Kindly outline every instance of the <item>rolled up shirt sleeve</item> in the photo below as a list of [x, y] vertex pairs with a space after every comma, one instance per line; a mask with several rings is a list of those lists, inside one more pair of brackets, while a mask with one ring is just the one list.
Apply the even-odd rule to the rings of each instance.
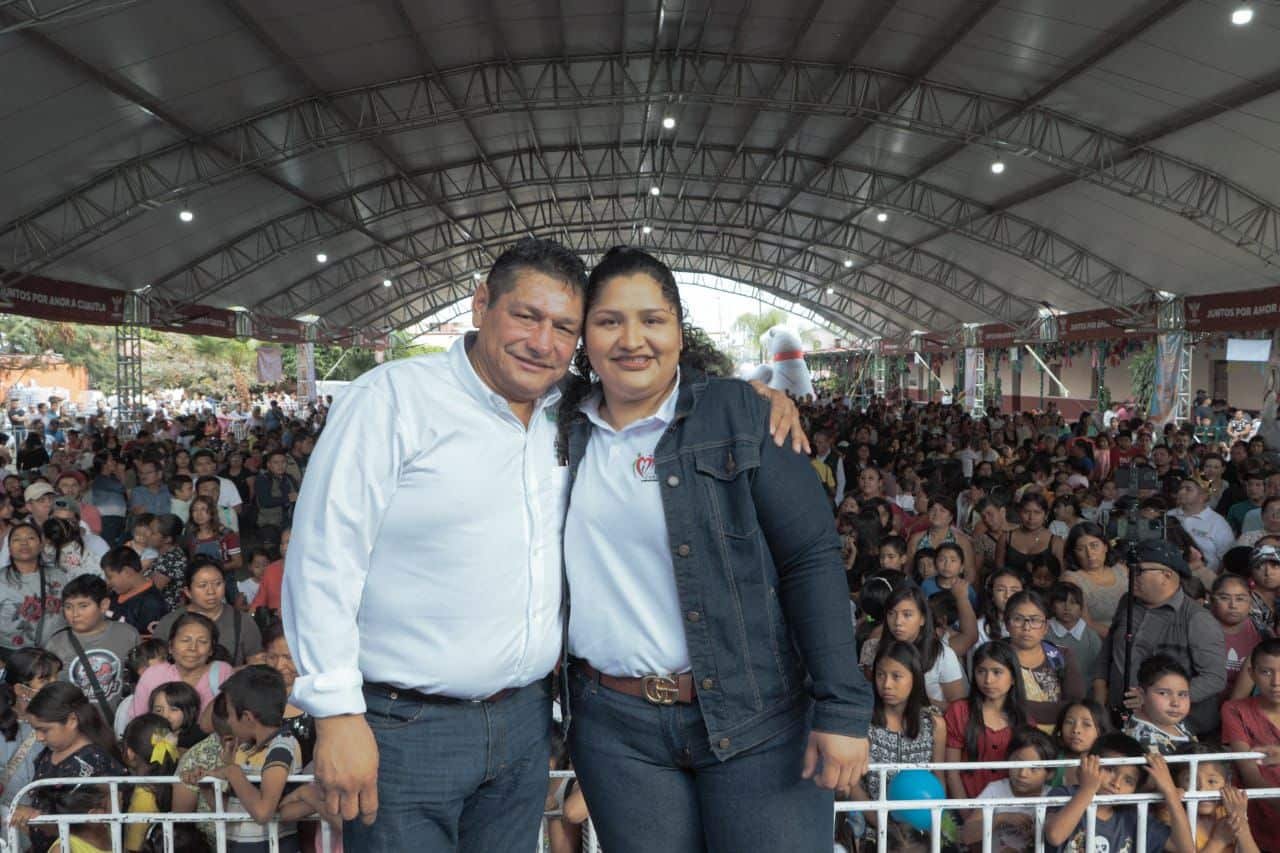
[[404, 436], [392, 395], [379, 387], [364, 384], [349, 386], [330, 411], [327, 423], [315, 448], [295, 510], [282, 587], [282, 621], [298, 674], [291, 701], [316, 718], [364, 713], [358, 614], [380, 524], [395, 492], [404, 455]]

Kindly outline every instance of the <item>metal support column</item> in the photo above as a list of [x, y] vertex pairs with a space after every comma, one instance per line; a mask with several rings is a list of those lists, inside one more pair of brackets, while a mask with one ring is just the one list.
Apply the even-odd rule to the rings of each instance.
[[886, 397], [887, 390], [886, 385], [886, 358], [883, 353], [883, 340], [876, 339], [872, 343], [872, 372], [874, 395], [882, 399]]
[[966, 367], [969, 359], [973, 360], [974, 383], [973, 392], [967, 403], [970, 414], [974, 419], [984, 417], [987, 399], [986, 388], [985, 361], [985, 353], [980, 344], [980, 327], [976, 324], [966, 324], [964, 331], [964, 339]]
[[1185, 330], [1185, 312], [1183, 299], [1178, 296], [1160, 301], [1157, 314], [1157, 326], [1162, 334], [1178, 334], [1181, 342], [1176, 375], [1173, 419], [1175, 424], [1183, 424], [1192, 418], [1192, 362], [1194, 353], [1195, 335]]
[[136, 435], [142, 424], [144, 406], [142, 372], [142, 330], [150, 323], [150, 305], [142, 294], [130, 292], [125, 295], [122, 322], [115, 330], [116, 359], [117, 433], [123, 438], [130, 438]]

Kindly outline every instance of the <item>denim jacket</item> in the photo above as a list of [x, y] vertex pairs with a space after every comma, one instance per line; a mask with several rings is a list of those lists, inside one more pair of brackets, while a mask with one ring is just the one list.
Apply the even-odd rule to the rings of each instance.
[[[715, 378], [682, 369], [675, 418], [657, 444], [655, 460], [693, 675], [712, 750], [722, 760], [753, 747], [805, 719], [812, 704], [814, 730], [861, 737], [867, 734], [872, 708], [872, 691], [859, 670], [841, 554], [829, 503], [807, 457], [776, 446], [768, 433], [768, 404], [745, 382]], [[570, 489], [590, 437], [591, 423], [579, 412], [569, 426]]]

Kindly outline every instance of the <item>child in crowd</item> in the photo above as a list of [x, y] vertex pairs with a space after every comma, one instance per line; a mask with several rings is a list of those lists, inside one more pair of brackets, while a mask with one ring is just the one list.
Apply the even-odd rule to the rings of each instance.
[[1026, 589], [1027, 579], [1023, 572], [1015, 568], [1008, 567], [997, 569], [986, 578], [981, 614], [978, 620], [978, 644], [1006, 636], [1004, 614], [1005, 606], [1010, 597]]
[[[1227, 763], [1216, 760], [1199, 761], [1197, 768], [1195, 791], [1221, 791], [1222, 802], [1203, 801], [1199, 804], [1196, 824], [1193, 831], [1198, 849], [1210, 853], [1259, 853], [1259, 849], [1248, 824], [1247, 800], [1242, 792], [1230, 785], [1231, 769]], [[1205, 755], [1222, 752], [1225, 748], [1215, 744], [1192, 744], [1179, 751], [1179, 755]], [[1180, 788], [1191, 791], [1190, 777], [1191, 763], [1181, 763], [1174, 767], [1174, 777]]]
[[[251, 815], [254, 822], [233, 824], [228, 830], [229, 848], [233, 853], [265, 853], [268, 848], [268, 836], [264, 824], [272, 820], [283, 795], [288, 776], [301, 771], [300, 749], [295, 737], [281, 731], [287, 696], [281, 675], [267, 666], [249, 666], [234, 674], [221, 690], [226, 697], [229, 724], [238, 744], [236, 751], [222, 766], [210, 771], [208, 775], [228, 781], [234, 794], [228, 805], [229, 810], [241, 809]], [[299, 853], [296, 824], [280, 822], [278, 851], [282, 853]], [[248, 774], [260, 774], [261, 781], [255, 784], [247, 779]]]
[[182, 681], [172, 681], [160, 685], [153, 690], [150, 697], [150, 713], [165, 719], [175, 736], [178, 749], [183, 752], [205, 737], [205, 732], [200, 728], [201, 697], [194, 687]]
[[1050, 589], [1049, 598], [1052, 615], [1049, 625], [1048, 639], [1061, 648], [1070, 650], [1075, 657], [1082, 673], [1092, 673], [1095, 660], [1102, 647], [1102, 639], [1084, 618], [1084, 595], [1082, 589], [1075, 583], [1060, 580]]
[[[944, 542], [936, 547], [935, 566], [936, 572], [933, 576], [924, 580], [921, 585], [926, 597], [931, 596], [940, 591], [953, 589], [957, 581], [964, 580], [966, 556], [963, 549], [959, 544], [952, 542]], [[967, 588], [971, 606], [976, 610], [978, 606], [978, 596], [971, 586]]]
[[[30, 701], [27, 710], [31, 725], [44, 746], [35, 759], [34, 780], [74, 777], [119, 776], [126, 773], [113, 732], [79, 687], [67, 682], [53, 682], [44, 686]], [[33, 817], [56, 810], [57, 786], [36, 789], [28, 805], [18, 805], [13, 812], [13, 823], [20, 828], [27, 828], [27, 822]], [[47, 850], [57, 836], [49, 827], [31, 827], [29, 832], [34, 850]]]
[[150, 573], [160, 555], [152, 543], [152, 526], [157, 516], [151, 513], [139, 513], [133, 517], [133, 528], [129, 538], [124, 544], [134, 550], [139, 556], [144, 573]]
[[[925, 679], [920, 654], [913, 644], [887, 638], [881, 645], [874, 662], [872, 679], [875, 697], [869, 733], [871, 763], [940, 762], [945, 758], [947, 734], [946, 724], [930, 705], [925, 690]], [[848, 792], [854, 799], [873, 800], [880, 798], [880, 781], [877, 773], [870, 772]], [[891, 780], [894, 774], [889, 774], [885, 781]]]
[[150, 526], [149, 541], [159, 554], [150, 576], [155, 586], [163, 595], [168, 610], [173, 610], [182, 605], [182, 590], [186, 577], [188, 561], [186, 551], [179, 543], [185, 526], [176, 515], [166, 514], [154, 518]]
[[919, 585], [936, 575], [936, 551], [931, 548], [918, 548], [912, 560], [912, 578]]
[[856, 620], [855, 637], [859, 650], [859, 664], [870, 679], [871, 667], [882, 639], [887, 601], [896, 588], [895, 580], [901, 578], [901, 574], [890, 570], [875, 573], [864, 580], [860, 593], [856, 613], [860, 610], [860, 618]]
[[248, 550], [246, 561], [248, 577], [237, 582], [237, 606], [244, 611], [251, 611], [266, 569], [272, 560], [266, 549], [261, 547]]
[[[947, 743], [946, 758], [947, 762], [997, 762], [1006, 760], [1014, 731], [1030, 722], [1023, 709], [1024, 698], [1016, 653], [1006, 640], [996, 640], [978, 647], [972, 666], [972, 690], [967, 700], [952, 703], [946, 710]], [[946, 771], [946, 783], [949, 796], [956, 798], [975, 798], [990, 782], [1006, 777], [1008, 772], [1001, 770]]]
[[[1057, 719], [1053, 732], [1053, 736], [1060, 750], [1058, 757], [1062, 759], [1080, 759], [1092, 749], [1098, 738], [1113, 731], [1110, 716], [1102, 706], [1090, 699], [1081, 699], [1064, 706]], [[1079, 785], [1078, 767], [1058, 768], [1051, 782], [1052, 786]]]
[[106, 582], [111, 589], [110, 612], [113, 618], [120, 619], [130, 626], [141, 636], [148, 637], [154, 632], [156, 624], [168, 611], [164, 596], [155, 588], [152, 580], [144, 575], [140, 558], [134, 550], [125, 546], [120, 546], [110, 550], [103, 556], [101, 564]]
[[885, 629], [893, 639], [911, 644], [917, 649], [925, 675], [926, 694], [936, 709], [945, 710], [950, 703], [963, 701], [967, 693], [965, 677], [957, 656], [950, 646], [940, 642], [932, 624], [932, 616], [925, 596], [919, 586], [909, 585], [896, 589], [885, 604]]
[[879, 558], [879, 566], [882, 571], [888, 571], [905, 572], [907, 565], [907, 543], [903, 537], [896, 535], [890, 535], [881, 541], [878, 554]]
[[1026, 570], [1030, 579], [1030, 586], [1042, 594], [1046, 594], [1060, 578], [1062, 573], [1061, 563], [1052, 552], [1043, 552], [1030, 556], [1027, 561]]
[[139, 641], [138, 632], [128, 624], [107, 620], [107, 614], [111, 606], [111, 596], [106, 581], [95, 575], [83, 574], [71, 579], [63, 589], [63, 612], [67, 625], [49, 637], [46, 648], [62, 660], [64, 677], [82, 690], [87, 698], [93, 701], [108, 723], [114, 718], [115, 710], [124, 697], [125, 663], [131, 650]]
[[1181, 664], [1167, 655], [1157, 654], [1144, 660], [1138, 670], [1138, 694], [1141, 704], [1125, 724], [1123, 732], [1136, 740], [1148, 751], [1169, 755], [1195, 740], [1185, 721], [1191, 707], [1189, 674]]
[[[141, 641], [130, 652], [125, 664], [126, 695], [135, 692], [143, 673], [153, 665], [168, 663], [168, 646], [166, 641], [153, 637]], [[114, 723], [114, 730], [118, 738], [122, 738], [127, 725], [135, 716], [133, 701], [124, 701], [117, 707]]]
[[[976, 809], [967, 816], [961, 834], [961, 841], [970, 844], [980, 844], [985, 833], [993, 833], [995, 850], [1024, 851], [1033, 849], [1035, 837], [1035, 807], [1000, 807], [994, 810], [990, 827], [983, 824], [982, 811]], [[1019, 767], [1009, 771], [1008, 777], [989, 782], [978, 795], [979, 800], [1015, 797], [1039, 797], [1045, 795], [1053, 770], [1041, 767]], [[1008, 760], [1025, 762], [1048, 761], [1055, 757], [1056, 749], [1052, 739], [1037, 728], [1028, 726], [1019, 729], [1015, 732], [1009, 746]]]
[[[1250, 657], [1250, 670], [1256, 686], [1256, 694], [1242, 699], [1227, 701], [1222, 707], [1222, 739], [1230, 751], [1246, 752], [1259, 751], [1267, 753], [1268, 758], [1262, 762], [1248, 759], [1236, 761], [1236, 769], [1246, 788], [1280, 787], [1280, 638], [1266, 638], [1256, 645]], [[1249, 823], [1255, 833], [1258, 845], [1265, 851], [1280, 851], [1280, 811], [1275, 800], [1250, 800], [1248, 809]]]
[[186, 523], [189, 518], [189, 509], [191, 501], [194, 496], [194, 482], [191, 475], [180, 473], [175, 475], [168, 481], [168, 487], [171, 495], [170, 512]]
[[[173, 776], [179, 757], [176, 736], [165, 718], [155, 714], [145, 714], [131, 721], [122, 739], [124, 762], [134, 776]], [[129, 801], [127, 811], [132, 814], [169, 812], [171, 806], [172, 796], [169, 784], [147, 783], [134, 786]], [[154, 824], [134, 823], [126, 825], [124, 835], [125, 850], [135, 853], [141, 850], [146, 839], [158, 825]]]
[[[1090, 853], [1086, 848], [1086, 813], [1096, 794], [1123, 795], [1136, 793], [1146, 776], [1167, 805], [1171, 826], [1149, 814], [1146, 823], [1145, 849], [1149, 851], [1171, 850], [1175, 853], [1195, 853], [1189, 822], [1168, 766], [1163, 757], [1157, 753], [1146, 754], [1147, 766], [1127, 765], [1101, 765], [1100, 758], [1139, 758], [1145, 754], [1142, 745], [1123, 733], [1112, 733], [1099, 738], [1090, 753], [1081, 760], [1079, 785], [1052, 789], [1049, 795], [1072, 797], [1066, 805], [1051, 812], [1045, 824], [1045, 839], [1052, 853]], [[1137, 849], [1138, 815], [1136, 806], [1097, 805], [1095, 812], [1095, 838], [1093, 850], [1125, 851]]]
[[1250, 617], [1251, 594], [1248, 582], [1244, 577], [1225, 573], [1218, 576], [1212, 585], [1210, 597], [1210, 611], [1221, 626], [1226, 644], [1226, 664], [1227, 684], [1222, 696], [1224, 700], [1249, 695], [1253, 686], [1252, 677], [1245, 676], [1240, 693], [1234, 692], [1247, 660], [1253, 649], [1262, 639], [1262, 635]]

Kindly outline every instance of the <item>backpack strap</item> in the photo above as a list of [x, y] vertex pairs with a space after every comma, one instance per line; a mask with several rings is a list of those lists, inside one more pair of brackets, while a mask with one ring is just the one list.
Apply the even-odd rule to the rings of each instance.
[[102, 713], [104, 721], [109, 725], [112, 723], [114, 716], [104, 691], [87, 655], [81, 643], [71, 628], [67, 627], [55, 632], [55, 636], [65, 631], [81, 665], [85, 672], [92, 688], [96, 700]]

